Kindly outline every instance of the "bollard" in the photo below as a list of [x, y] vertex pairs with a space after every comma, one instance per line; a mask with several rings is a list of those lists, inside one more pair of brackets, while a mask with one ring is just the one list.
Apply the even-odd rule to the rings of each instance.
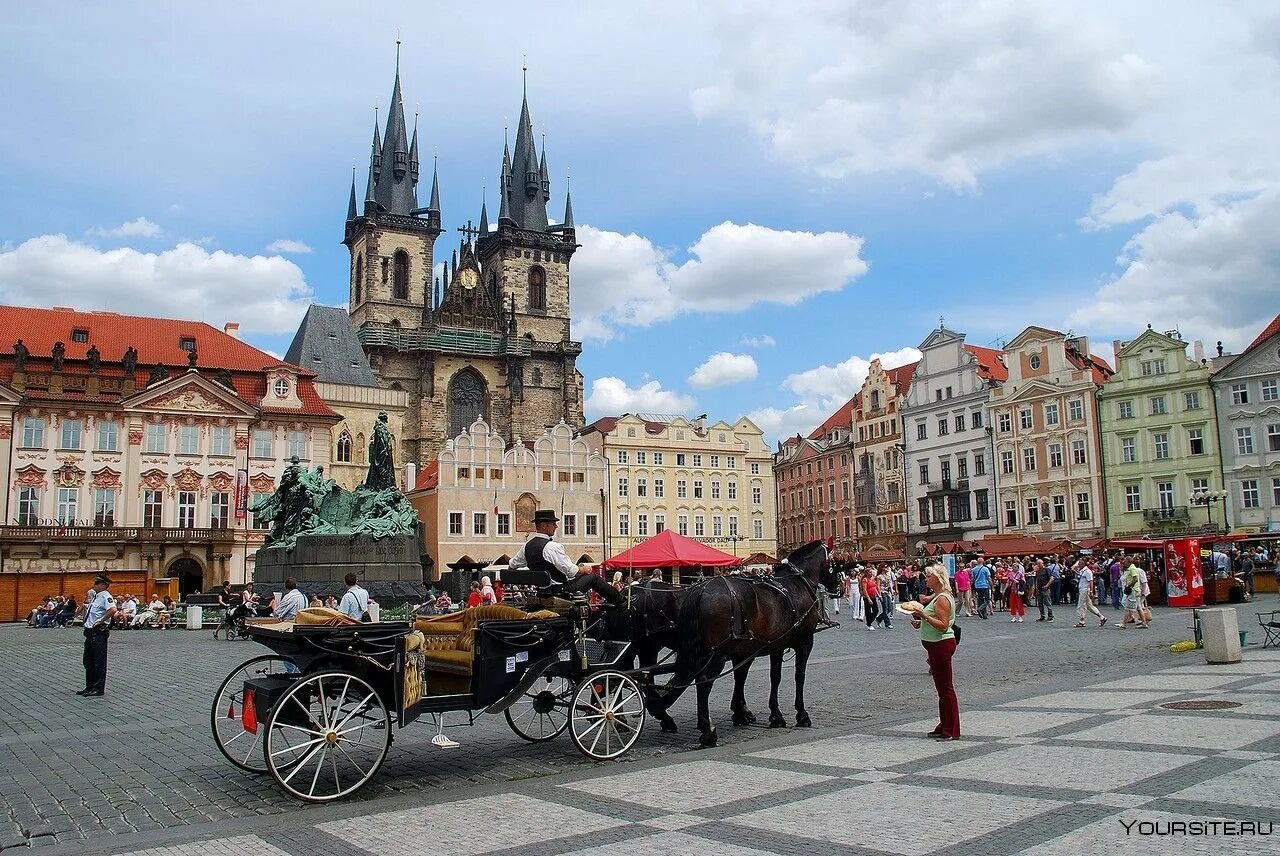
[[1216, 608], [1200, 610], [1205, 656], [1208, 664], [1225, 664], [1241, 662], [1242, 658], [1241, 642], [1236, 610], [1232, 608]]
[[186, 616], [186, 630], [201, 630], [203, 622], [203, 610], [201, 606], [197, 605], [192, 605], [187, 607]]

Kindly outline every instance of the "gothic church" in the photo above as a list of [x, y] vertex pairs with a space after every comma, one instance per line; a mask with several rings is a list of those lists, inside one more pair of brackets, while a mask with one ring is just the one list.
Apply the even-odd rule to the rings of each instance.
[[405, 119], [398, 66], [384, 134], [375, 122], [364, 205], [359, 205], [353, 179], [343, 241], [351, 253], [349, 315], [357, 336], [381, 385], [410, 392], [398, 459], [427, 466], [450, 439], [482, 417], [500, 437], [534, 439], [561, 420], [576, 428], [583, 424], [583, 379], [575, 364], [582, 347], [570, 335], [569, 262], [576, 248], [571, 200], [566, 192], [564, 221], [551, 224], [546, 213], [551, 196], [546, 150], [537, 152], [526, 94], [522, 104], [513, 151], [504, 143], [499, 186], [500, 204], [496, 225], [491, 226], [486, 203], [482, 202], [478, 229], [465, 228], [459, 245], [444, 262], [442, 277], [433, 276], [436, 239], [443, 233], [437, 171], [433, 168], [428, 205], [419, 207], [417, 192], [421, 169], [416, 119], [411, 138]]

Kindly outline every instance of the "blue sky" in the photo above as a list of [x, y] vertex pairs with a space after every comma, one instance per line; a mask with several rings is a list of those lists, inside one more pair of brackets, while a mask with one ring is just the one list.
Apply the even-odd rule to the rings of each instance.
[[571, 272], [590, 417], [622, 409], [755, 418], [773, 436], [811, 428], [857, 388], [872, 354], [903, 362], [941, 316], [977, 344], [997, 344], [1033, 322], [1089, 334], [1103, 353], [1148, 324], [1240, 348], [1276, 313], [1280, 173], [1274, 152], [1280, 24], [1265, 4], [1077, 4], [999, 3], [533, 3], [471, 17], [421, 3], [346, 4], [30, 4], [10, 11], [0, 35], [0, 187], [0, 301], [236, 320], [254, 344], [282, 353], [307, 303], [345, 300], [347, 257], [340, 240], [352, 165], [363, 183], [375, 102], [387, 106], [399, 31], [406, 107], [419, 110], [424, 156], [439, 154], [446, 233], [436, 246], [440, 258], [456, 245], [455, 227], [478, 214], [482, 186], [496, 181], [504, 127], [517, 117], [525, 55], [535, 130], [546, 133], [555, 217], [560, 215], [569, 172], [582, 245]]

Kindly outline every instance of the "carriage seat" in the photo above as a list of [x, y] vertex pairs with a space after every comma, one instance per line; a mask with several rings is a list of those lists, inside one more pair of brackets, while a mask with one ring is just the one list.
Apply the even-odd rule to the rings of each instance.
[[544, 619], [557, 617], [556, 613], [544, 610], [530, 613], [518, 608], [502, 604], [493, 604], [468, 609], [448, 615], [416, 619], [414, 629], [422, 632], [425, 638], [424, 647], [427, 671], [469, 677], [471, 673], [475, 625], [480, 621], [504, 620]]
[[362, 623], [351, 618], [338, 610], [326, 607], [308, 607], [298, 611], [293, 620], [293, 625], [326, 626], [342, 626]]

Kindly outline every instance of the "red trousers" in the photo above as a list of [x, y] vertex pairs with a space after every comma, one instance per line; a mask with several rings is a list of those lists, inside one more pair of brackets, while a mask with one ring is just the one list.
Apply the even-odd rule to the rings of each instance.
[[1021, 595], [1017, 588], [1009, 588], [1008, 596], [1009, 602], [1009, 610], [1011, 617], [1020, 617], [1025, 616], [1025, 606], [1023, 603]]
[[957, 696], [953, 684], [952, 659], [956, 646], [955, 638], [932, 642], [921, 642], [926, 650], [927, 659], [939, 699], [939, 724], [936, 730], [949, 737], [956, 738], [960, 737], [960, 720]]

